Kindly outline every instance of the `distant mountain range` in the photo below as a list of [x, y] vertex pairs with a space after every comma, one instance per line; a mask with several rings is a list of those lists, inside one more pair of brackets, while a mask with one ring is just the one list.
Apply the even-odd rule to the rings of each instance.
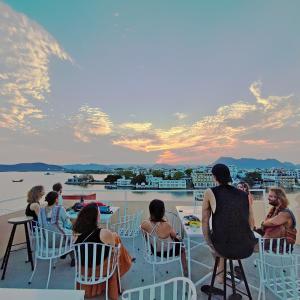
[[65, 169], [61, 166], [57, 165], [53, 165], [37, 162], [39, 163], [22, 163], [11, 165], [0, 164], [0, 172], [11, 172], [16, 171], [21, 172], [40, 171], [40, 172], [45, 171], [62, 171]]
[[[161, 168], [170, 169], [184, 167], [195, 167], [197, 166], [185, 165], [179, 165], [157, 164], [123, 164], [96, 164], [92, 163], [88, 164], [78, 164], [58, 165], [48, 164], [37, 162], [39, 163], [22, 163], [10, 165], [4, 164], [0, 164], [0, 172], [11, 172], [15, 171], [24, 172], [34, 172], [32, 171], [46, 172], [71, 171], [69, 170], [82, 171], [94, 171], [98, 170], [110, 172], [112, 170], [118, 168], [138, 167], [155, 168]], [[288, 162], [281, 162], [276, 159], [265, 159], [243, 158], [238, 159], [230, 157], [221, 157], [212, 164], [221, 163], [228, 165], [234, 165], [241, 169], [250, 169], [259, 168], [263, 169], [270, 168], [280, 168], [291, 169], [300, 168], [300, 164], [295, 164]]]
[[239, 168], [242, 169], [251, 169], [258, 168], [262, 169], [273, 168], [280, 168], [291, 169], [300, 168], [300, 165], [295, 164], [288, 162], [280, 162], [279, 160], [275, 159], [264, 159], [244, 158], [240, 158], [238, 159], [230, 157], [221, 157], [212, 164], [221, 163], [228, 165], [234, 165]]

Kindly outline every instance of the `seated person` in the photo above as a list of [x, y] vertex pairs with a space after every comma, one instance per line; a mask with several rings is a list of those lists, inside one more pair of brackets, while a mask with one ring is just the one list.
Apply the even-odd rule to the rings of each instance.
[[58, 199], [59, 194], [53, 191], [46, 194], [45, 200], [48, 204], [44, 207], [41, 207], [38, 217], [39, 225], [48, 230], [57, 232], [65, 234], [73, 234], [72, 227], [72, 223], [67, 215], [66, 210], [62, 207], [57, 205]]
[[245, 181], [240, 181], [237, 185], [237, 189], [241, 190], [247, 193], [249, 197], [248, 196], [249, 200], [249, 204], [252, 205], [254, 200], [253, 197], [254, 196], [250, 193], [249, 189], [250, 191], [250, 188], [248, 184], [249, 183], [243, 182]]
[[30, 189], [27, 195], [27, 203], [28, 203], [26, 208], [25, 215], [28, 216], [32, 217], [34, 222], [37, 222], [40, 209], [40, 201], [43, 196], [44, 196], [45, 192], [44, 187], [40, 185], [39, 186], [35, 186]]
[[269, 212], [266, 218], [262, 223], [260, 229], [256, 229], [257, 232], [261, 234], [265, 238], [285, 238], [288, 244], [291, 245], [295, 244], [297, 231], [296, 228], [296, 219], [292, 211], [288, 207], [289, 203], [285, 192], [282, 188], [273, 187], [269, 191], [268, 199], [269, 203], [272, 207]]
[[[73, 227], [75, 239], [75, 244], [82, 243], [98, 243], [115, 246], [121, 243], [119, 262], [120, 276], [122, 276], [130, 269], [132, 262], [131, 257], [125, 247], [123, 246], [119, 237], [116, 233], [111, 232], [110, 230], [99, 227], [97, 223], [100, 223], [100, 216], [98, 207], [94, 203], [90, 203], [81, 210]], [[86, 285], [82, 284], [77, 286], [78, 289], [85, 289], [85, 297], [94, 297], [102, 294], [103, 290], [105, 290], [105, 283], [92, 285]], [[108, 281], [109, 288], [108, 292], [110, 299], [117, 300], [119, 295], [118, 284], [118, 277], [116, 272]], [[97, 249], [97, 253], [96, 266], [97, 264], [96, 274], [100, 272], [100, 263], [101, 253], [104, 249], [104, 258], [108, 257], [109, 247], [98, 246]], [[93, 255], [93, 247], [88, 247], [88, 263], [90, 276], [92, 272]], [[84, 266], [85, 260], [85, 254], [84, 247], [82, 247], [81, 254], [81, 258], [82, 266]], [[106, 259], [106, 264], [108, 263]]]
[[[38, 218], [38, 222], [40, 226], [50, 231], [68, 235], [72, 235], [73, 231], [72, 230], [72, 224], [67, 214], [65, 209], [61, 206], [57, 206], [58, 198], [59, 194], [53, 191], [46, 194], [45, 200], [48, 204], [44, 207], [41, 207], [39, 213]], [[74, 253], [70, 252], [71, 262], [71, 266], [75, 266]], [[59, 245], [60, 241], [60, 237], [58, 234], [57, 237], [56, 244]], [[53, 241], [49, 241], [49, 246], [51, 247]], [[60, 256], [63, 260], [66, 256], [66, 255]]]
[[58, 193], [59, 197], [58, 198], [58, 202], [57, 204], [61, 206], [63, 206], [62, 188], [62, 184], [58, 182], [57, 184], [56, 182], [53, 186], [52, 190]]
[[[167, 257], [167, 242], [180, 242], [179, 238], [177, 236], [175, 231], [165, 218], [165, 209], [164, 202], [157, 199], [155, 199], [150, 202], [149, 209], [150, 216], [149, 220], [144, 220], [141, 225], [141, 228], [146, 232], [162, 241], [166, 242], [164, 245], [165, 249], [161, 249], [161, 245], [159, 242], [157, 245], [157, 256], [161, 256], [161, 251], [164, 251], [164, 257]], [[187, 271], [186, 256], [184, 247], [181, 247], [182, 251], [181, 256], [183, 269], [185, 276], [188, 272]], [[175, 255], [179, 255], [180, 246], [179, 243], [175, 249]]]

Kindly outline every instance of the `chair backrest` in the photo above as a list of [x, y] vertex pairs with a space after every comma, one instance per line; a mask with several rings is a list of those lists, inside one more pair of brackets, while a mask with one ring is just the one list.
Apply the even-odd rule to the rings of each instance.
[[293, 246], [290, 244], [286, 242], [288, 241], [284, 238], [259, 238], [258, 242], [259, 244], [259, 253], [261, 258], [265, 256], [266, 255], [278, 256], [282, 255], [291, 254], [293, 250]]
[[196, 300], [197, 296], [196, 289], [194, 283], [190, 279], [183, 277], [177, 277], [166, 281], [155, 284], [128, 290], [122, 293], [122, 300], [130, 300], [137, 299], [135, 300], [150, 299], [163, 300], [168, 299], [179, 300]]
[[144, 250], [144, 257], [147, 262], [154, 264], [160, 264], [169, 263], [176, 260], [180, 260], [182, 248], [184, 243], [180, 242], [167, 241], [160, 239], [155, 236], [150, 234], [142, 229], [141, 228]]
[[49, 230], [39, 226], [34, 226], [32, 233], [34, 237], [35, 243], [35, 254], [38, 258], [45, 259], [50, 259], [59, 257], [72, 251], [73, 240], [73, 236]]
[[100, 283], [105, 281], [113, 275], [117, 266], [120, 249], [120, 245], [114, 246], [98, 243], [80, 243], [74, 244], [75, 260], [75, 281], [81, 284], [88, 284], [88, 285]]
[[175, 231], [178, 236], [181, 237], [182, 237], [182, 230], [183, 230], [181, 221], [177, 214], [173, 212], [169, 211], [166, 211], [165, 214], [165, 216], [167, 220], [172, 227]]
[[120, 222], [115, 224], [111, 225], [113, 231], [117, 232], [118, 233], [120, 237], [131, 237], [136, 236], [139, 234], [140, 230], [140, 226], [143, 212], [142, 210], [138, 210], [135, 214], [131, 215], [122, 216]]
[[292, 245], [288, 244], [284, 238], [269, 239], [265, 238], [259, 238], [259, 254], [260, 258], [257, 260], [260, 279], [261, 283], [269, 289], [274, 294], [281, 299], [299, 299], [300, 295], [299, 288], [297, 284], [299, 263], [296, 256], [292, 254]]

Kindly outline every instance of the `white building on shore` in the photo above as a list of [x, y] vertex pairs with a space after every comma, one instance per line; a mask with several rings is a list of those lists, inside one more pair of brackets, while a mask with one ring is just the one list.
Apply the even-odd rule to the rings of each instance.
[[192, 174], [192, 181], [195, 189], [204, 189], [213, 187], [217, 185], [213, 178], [213, 176], [211, 172], [204, 171], [202, 172], [196, 172]]
[[186, 189], [186, 180], [182, 179], [178, 180], [160, 180], [159, 183], [159, 189]]
[[116, 185], [117, 183], [117, 187], [130, 187], [132, 186], [131, 181], [131, 179], [125, 179], [125, 177], [121, 177], [123, 178], [117, 179]]

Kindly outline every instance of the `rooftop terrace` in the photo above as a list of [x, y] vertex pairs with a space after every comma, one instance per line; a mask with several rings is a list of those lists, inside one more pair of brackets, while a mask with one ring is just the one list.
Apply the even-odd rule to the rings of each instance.
[[[5, 280], [0, 281], [0, 288], [25, 288], [44, 289], [46, 285], [48, 270], [48, 262], [39, 261], [35, 277], [31, 285], [28, 285], [28, 280], [31, 274], [31, 270], [30, 265], [25, 263], [26, 257], [26, 249], [11, 253]], [[142, 240], [139, 236], [136, 241], [136, 249], [140, 249], [136, 253], [136, 261], [132, 266], [131, 270], [122, 278], [122, 288], [125, 290], [154, 283], [153, 282], [152, 271], [152, 266], [144, 260], [142, 252]], [[56, 267], [52, 272], [49, 287], [51, 289], [74, 289], [74, 268], [70, 267], [70, 260], [68, 257], [64, 260], [58, 260]], [[259, 287], [259, 282], [258, 269], [254, 265], [254, 261], [258, 254], [254, 254], [249, 258], [244, 260], [243, 262], [248, 282], [253, 287]], [[156, 277], [157, 282], [169, 279], [174, 277], [181, 276], [180, 266], [173, 263], [168, 265], [164, 265], [157, 268]], [[23, 214], [23, 211], [9, 215], [0, 217], [0, 229], [2, 233], [1, 242], [2, 254], [4, 246], [6, 246], [11, 227], [7, 223], [7, 218]], [[207, 247], [202, 247], [192, 250], [192, 256], [207, 265], [213, 266], [213, 262], [212, 257]], [[192, 281], [196, 282], [207, 274], [209, 270], [203, 267], [192, 265]], [[128, 211], [130, 212], [136, 209], [142, 209], [147, 212], [148, 202], [140, 202], [128, 201]], [[179, 201], [166, 203], [167, 209], [174, 210], [176, 205], [187, 205], [187, 202], [181, 203]], [[132, 244], [131, 240], [122, 240], [125, 246], [132, 254]], [[207, 296], [200, 291], [200, 284], [197, 288], [198, 299], [207, 299]], [[257, 299], [258, 289], [251, 288], [253, 299]], [[295, 253], [300, 254], [300, 246], [295, 246]], [[124, 207], [124, 202], [116, 202], [116, 206]], [[266, 299], [275, 299], [267, 291]], [[17, 241], [22, 241], [24, 238], [20, 232]], [[244, 290], [243, 281], [237, 287]], [[204, 284], [210, 284], [210, 278], [209, 277]], [[216, 296], [212, 299], [222, 299], [222, 296]], [[101, 299], [105, 299], [104, 295]]]

